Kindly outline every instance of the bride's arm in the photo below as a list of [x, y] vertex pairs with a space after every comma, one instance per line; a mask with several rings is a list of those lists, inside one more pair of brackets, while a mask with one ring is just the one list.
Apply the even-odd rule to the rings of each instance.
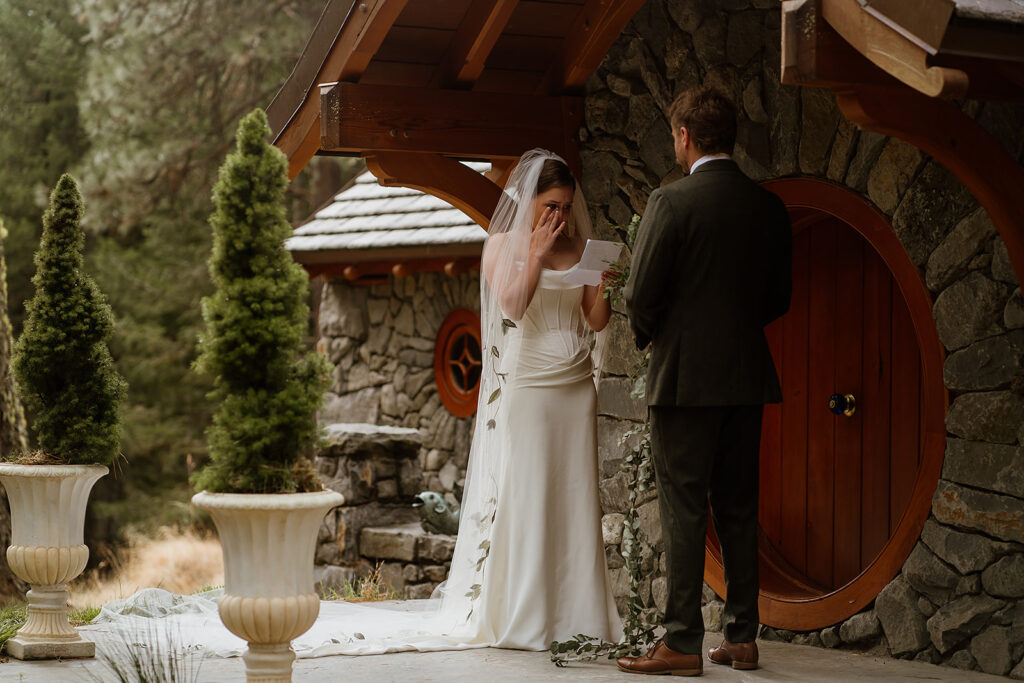
[[611, 314], [611, 303], [604, 296], [604, 291], [607, 273], [603, 273], [601, 285], [595, 286], [585, 286], [583, 299], [581, 304], [584, 316], [589, 326], [596, 332], [602, 331], [608, 324]]
[[535, 293], [541, 270], [542, 257], [548, 253], [565, 226], [565, 222], [555, 225], [555, 214], [546, 208], [537, 226], [531, 233], [528, 253], [525, 262], [520, 265], [514, 255], [509, 253], [504, 241], [515, 237], [509, 234], [499, 234], [491, 236], [483, 260], [483, 272], [489, 284], [493, 287], [503, 313], [513, 320], [518, 321], [523, 317]]

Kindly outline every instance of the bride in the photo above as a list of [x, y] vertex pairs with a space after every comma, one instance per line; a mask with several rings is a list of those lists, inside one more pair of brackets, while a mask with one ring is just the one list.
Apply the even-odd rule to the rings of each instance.
[[[449, 576], [430, 599], [386, 604], [323, 602], [317, 624], [292, 643], [298, 656], [381, 653], [403, 650], [438, 650], [488, 646], [545, 651], [552, 642], [583, 633], [616, 643], [623, 633], [611, 590], [601, 533], [597, 455], [595, 365], [591, 353], [612, 313], [600, 287], [564, 283], [564, 272], [578, 261], [591, 231], [587, 207], [566, 162], [548, 151], [532, 150], [524, 154], [511, 175], [493, 217], [482, 255], [481, 330], [485, 357], [459, 531]], [[95, 623], [126, 627], [146, 616], [165, 616], [180, 632], [178, 639], [202, 644], [209, 653], [227, 656], [243, 653], [246, 644], [220, 625], [212, 597], [171, 595], [151, 589], [106, 605]]]

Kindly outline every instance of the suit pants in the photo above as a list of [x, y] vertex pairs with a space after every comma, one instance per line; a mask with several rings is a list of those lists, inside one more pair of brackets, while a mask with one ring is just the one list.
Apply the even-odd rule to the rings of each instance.
[[702, 651], [704, 627], [701, 609], [708, 507], [709, 500], [716, 533], [721, 545], [727, 591], [722, 623], [725, 639], [731, 642], [751, 642], [756, 638], [758, 626], [758, 518], [759, 450], [763, 406], [700, 407], [650, 406], [652, 446], [667, 564], [667, 603], [664, 623], [666, 644], [678, 653], [697, 654]]

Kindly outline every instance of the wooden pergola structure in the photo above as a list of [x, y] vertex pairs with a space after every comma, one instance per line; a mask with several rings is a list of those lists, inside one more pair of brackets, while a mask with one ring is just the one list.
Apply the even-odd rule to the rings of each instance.
[[[291, 76], [267, 111], [276, 144], [287, 155], [292, 178], [316, 155], [359, 155], [382, 184], [411, 186], [441, 197], [486, 227], [514, 161], [527, 149], [542, 146], [562, 155], [578, 174], [580, 163], [575, 138], [583, 119], [582, 86], [644, 0], [373, 0], [332, 0], [327, 6]], [[460, 164], [455, 159], [490, 160], [493, 169], [485, 178]]]

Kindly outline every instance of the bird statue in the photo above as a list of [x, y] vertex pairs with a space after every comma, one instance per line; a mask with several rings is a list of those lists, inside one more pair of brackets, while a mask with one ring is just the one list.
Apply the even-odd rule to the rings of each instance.
[[421, 525], [424, 530], [430, 533], [454, 535], [458, 534], [460, 511], [459, 506], [450, 504], [441, 494], [431, 491], [425, 491], [418, 494], [411, 506], [417, 510], [421, 519]]

